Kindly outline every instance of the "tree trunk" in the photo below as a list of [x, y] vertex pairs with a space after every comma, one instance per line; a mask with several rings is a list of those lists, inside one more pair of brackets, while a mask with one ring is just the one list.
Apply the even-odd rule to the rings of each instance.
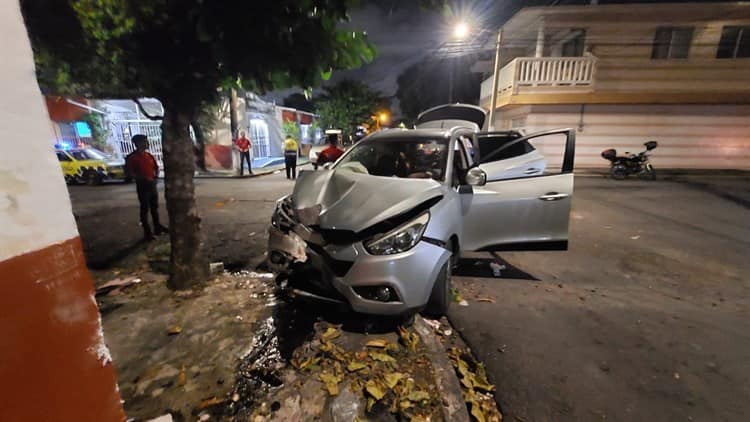
[[229, 101], [230, 109], [230, 127], [231, 135], [232, 139], [236, 139], [239, 137], [238, 128], [238, 118], [237, 114], [238, 104], [237, 91], [233, 87], [230, 91], [230, 103]]
[[204, 252], [201, 230], [201, 220], [196, 205], [193, 180], [194, 170], [194, 155], [192, 142], [189, 135], [190, 117], [192, 113], [182, 112], [165, 101], [165, 113], [162, 124], [166, 203], [169, 217], [171, 250], [169, 287], [173, 289], [187, 289], [206, 280], [209, 274], [208, 262]]
[[195, 136], [196, 144], [195, 151], [195, 162], [197, 167], [202, 171], [206, 171], [205, 154], [205, 134], [201, 125], [198, 118], [194, 118], [191, 122]]

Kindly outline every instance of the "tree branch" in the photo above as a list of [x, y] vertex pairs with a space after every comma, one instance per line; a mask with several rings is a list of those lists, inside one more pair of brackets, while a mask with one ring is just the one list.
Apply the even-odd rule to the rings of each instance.
[[133, 98], [132, 101], [134, 101], [136, 104], [141, 113], [146, 117], [151, 120], [163, 120], [163, 116], [150, 115], [145, 109], [141, 103], [138, 98]]

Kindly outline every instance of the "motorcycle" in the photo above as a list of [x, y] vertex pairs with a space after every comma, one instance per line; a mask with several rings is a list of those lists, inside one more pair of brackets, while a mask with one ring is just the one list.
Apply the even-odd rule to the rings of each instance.
[[600, 154], [603, 158], [611, 162], [610, 174], [613, 179], [618, 180], [624, 180], [628, 175], [636, 174], [643, 179], [655, 180], [656, 176], [655, 170], [649, 160], [648, 153], [657, 147], [658, 143], [655, 141], [649, 141], [644, 144], [646, 150], [633, 155], [627, 152], [625, 156], [617, 156], [617, 149], [609, 149], [605, 150]]

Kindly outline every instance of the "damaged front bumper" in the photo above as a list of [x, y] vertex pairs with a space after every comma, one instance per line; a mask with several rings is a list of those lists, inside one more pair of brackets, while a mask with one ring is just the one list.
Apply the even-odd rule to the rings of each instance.
[[280, 201], [274, 214], [272, 225], [269, 229], [269, 261], [272, 270], [288, 274], [287, 290], [294, 296], [304, 299], [343, 304], [357, 312], [384, 315], [399, 315], [424, 307], [429, 299], [433, 285], [443, 265], [449, 260], [450, 252], [445, 248], [423, 241], [406, 252], [390, 255], [373, 255], [367, 252], [361, 240], [345, 245], [326, 243], [320, 234], [304, 225], [296, 223], [292, 212]]

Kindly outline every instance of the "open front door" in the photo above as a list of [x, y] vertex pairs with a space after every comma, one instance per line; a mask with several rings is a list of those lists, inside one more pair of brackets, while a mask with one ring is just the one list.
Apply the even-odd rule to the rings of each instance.
[[516, 139], [491, 152], [484, 157], [479, 157], [479, 166], [469, 171], [474, 175], [475, 184], [471, 190], [465, 188], [461, 196], [464, 214], [462, 244], [463, 250], [567, 250], [569, 216], [574, 185], [573, 168], [575, 144], [575, 129], [560, 129], [531, 135]]

